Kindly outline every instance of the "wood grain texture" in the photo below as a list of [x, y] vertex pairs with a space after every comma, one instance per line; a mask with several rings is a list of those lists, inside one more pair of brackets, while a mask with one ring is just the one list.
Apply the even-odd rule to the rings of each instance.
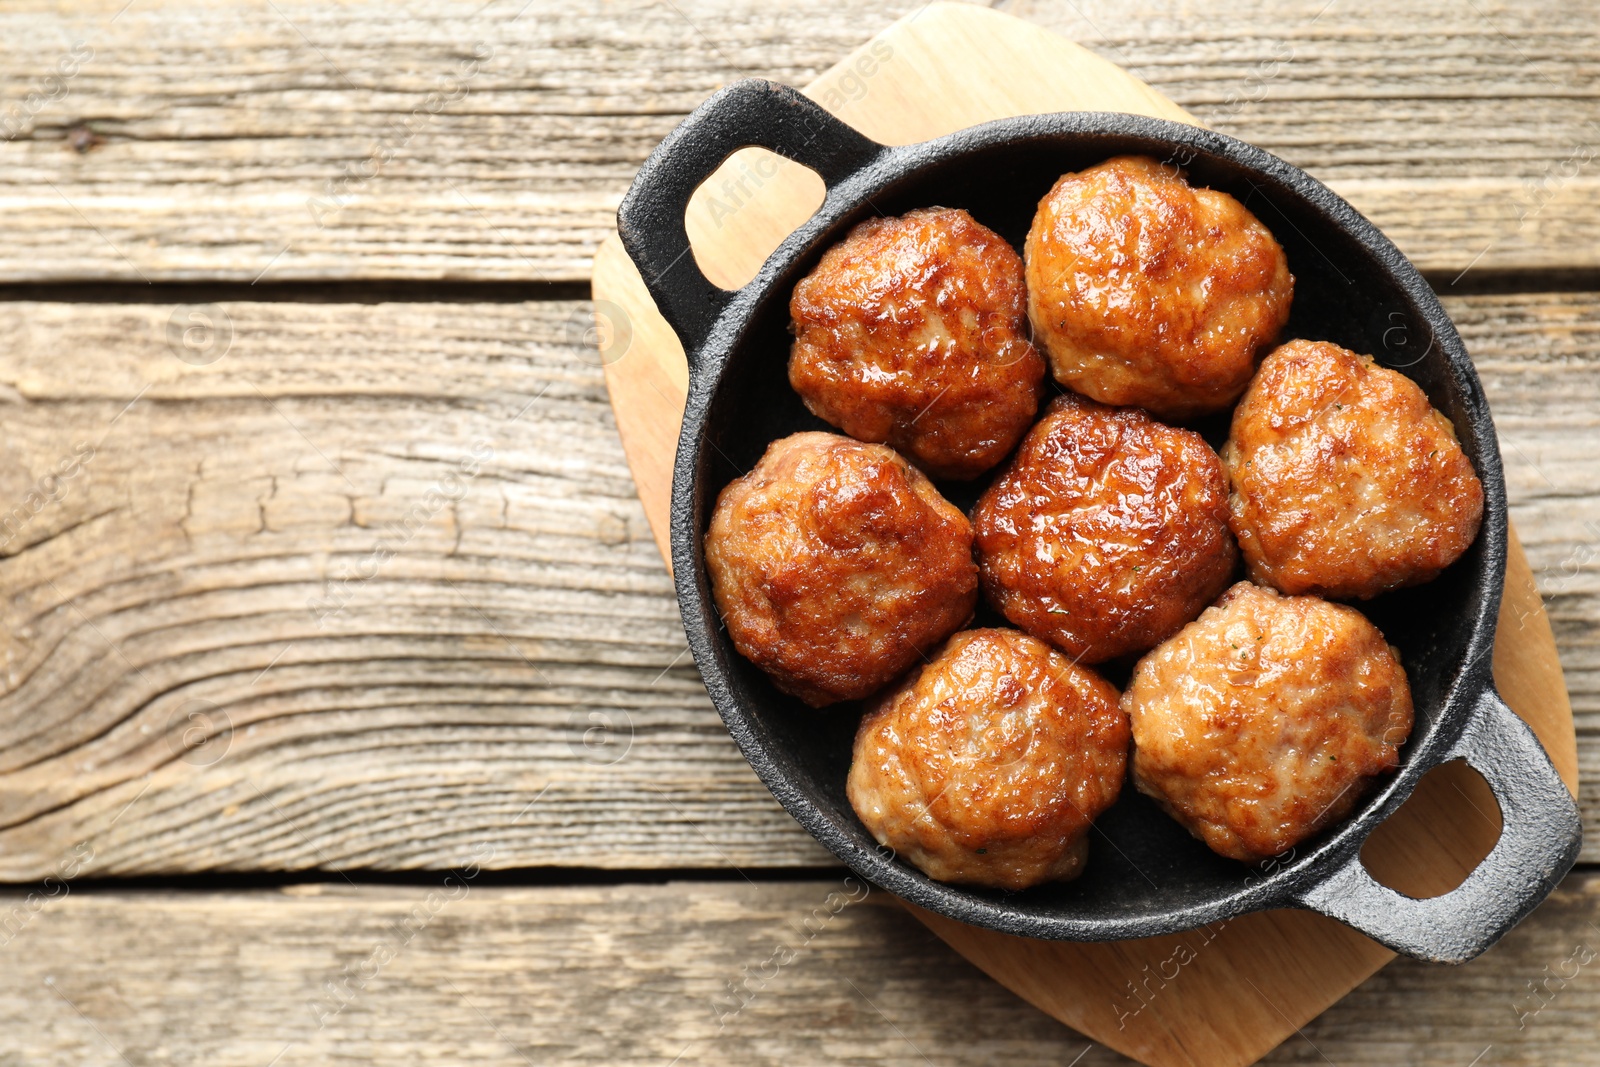
[[[71, 842], [103, 834], [96, 872], [329, 865], [432, 866], [457, 861], [469, 838], [490, 827], [508, 865], [682, 866], [816, 861], [822, 854], [774, 805], [728, 741], [688, 660], [669, 584], [646, 532], [591, 353], [573, 340], [584, 305], [233, 305], [225, 310], [234, 334], [226, 356], [202, 368], [179, 361], [168, 347], [169, 306], [5, 305], [3, 498], [22, 510], [0, 566], [6, 687], [0, 701], [4, 877], [30, 877]], [[28, 496], [86, 442], [96, 451], [34, 514]], [[741, 825], [709, 845], [697, 826], [727, 818]], [[207, 716], [233, 729], [207, 749]], [[459, 474], [476, 451], [491, 451], [474, 476]]]
[[[201, 312], [164, 305], [20, 304], [0, 306], [1, 519], [82, 443], [97, 444], [94, 458], [0, 548], [0, 631], [5, 673], [0, 705], [0, 877], [25, 880], [49, 873], [70, 843], [97, 840], [97, 874], [330, 866], [412, 868], [457, 863], [488, 833], [506, 866], [697, 867], [810, 865], [829, 859], [773, 802], [727, 738], [688, 659], [672, 593], [625, 466], [594, 351], [583, 345], [593, 312], [584, 304], [226, 304], [232, 345], [216, 363], [195, 367], [173, 356], [167, 324]], [[1591, 474], [1600, 443], [1600, 295], [1546, 294], [1449, 300], [1477, 360], [1500, 426], [1515, 519], [1549, 603], [1579, 724], [1589, 860], [1600, 858], [1600, 503]], [[403, 543], [383, 529], [419, 508], [479, 439], [495, 450], [453, 506], [439, 508]], [[225, 755], [184, 747], [194, 700], [216, 703], [235, 725]], [[396, 550], [323, 627], [311, 606], [387, 543]]]
[[[0, 914], [13, 924], [0, 969], [0, 1059], [40, 1067], [107, 1067], [166, 1063], [245, 1067], [398, 1062], [516, 1065], [562, 1062], [615, 1065], [839, 1063], [901, 1065], [1110, 1065], [1130, 1062], [1053, 1022], [992, 983], [878, 892], [839, 882], [496, 889], [467, 879], [446, 887], [442, 873], [437, 886], [351, 888], [340, 883], [229, 893], [70, 892], [31, 906], [19, 892], [0, 897]], [[1267, 1064], [1422, 1065], [1600, 1063], [1592, 1023], [1599, 1006], [1600, 875], [1572, 875], [1536, 913], [1481, 959], [1456, 969], [1397, 960], [1266, 1057]], [[1273, 992], [1245, 990], [1238, 997], [1268, 1001]], [[1173, 982], [1198, 977], [1186, 967]]]
[[[426, 278], [582, 280], [638, 163], [679, 119], [723, 83], [750, 75], [804, 84], [896, 19], [919, 9], [921, 0], [752, 5], [743, 1], [545, 0], [469, 5], [443, 0], [328, 5], [310, 0], [150, 0], [57, 4], [31, 0], [0, 10], [0, 202], [7, 206], [7, 239], [0, 247], [0, 280]], [[1212, 126], [1264, 146], [1328, 181], [1374, 218], [1426, 270], [1600, 267], [1600, 173], [1593, 162], [1600, 139], [1600, 33], [1588, 7], [1547, 0], [1521, 5], [1416, 0], [1402, 10], [1371, 0], [1194, 5], [1175, 0], [1018, 0], [1005, 7], [1124, 66]], [[851, 92], [872, 93], [870, 77]]]

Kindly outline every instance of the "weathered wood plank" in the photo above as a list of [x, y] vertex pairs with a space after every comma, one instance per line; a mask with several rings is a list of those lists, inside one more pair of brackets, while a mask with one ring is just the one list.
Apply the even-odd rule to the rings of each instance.
[[[95, 874], [321, 867], [421, 868], [459, 862], [486, 836], [503, 866], [743, 867], [821, 864], [828, 858], [770, 799], [726, 737], [688, 661], [673, 599], [624, 465], [594, 354], [580, 342], [592, 319], [585, 304], [230, 304], [221, 309], [95, 304], [0, 304], [0, 591], [0, 878], [39, 878], [76, 842], [95, 841]], [[1600, 826], [1600, 501], [1591, 476], [1600, 440], [1600, 295], [1539, 294], [1450, 300], [1498, 413], [1517, 523], [1549, 600], [1579, 721], [1588, 819]], [[200, 315], [221, 329], [210, 350]]]
[[[1055, 1023], [986, 979], [892, 902], [852, 880], [750, 885], [739, 882], [572, 888], [498, 888], [479, 884], [469, 869], [429, 887], [355, 887], [333, 884], [247, 892], [81, 892], [55, 881], [31, 901], [17, 891], [0, 896], [0, 925], [9, 924], [0, 976], [0, 1057], [43, 1067], [172, 1062], [247, 1067], [352, 1062], [597, 1063], [616, 1065], [795, 1063], [1096, 1065], [1131, 1062]], [[1486, 956], [1457, 969], [1397, 960], [1267, 1057], [1264, 1063], [1417, 1064], [1457, 1067], [1473, 1062], [1600, 1064], [1592, 1029], [1600, 993], [1594, 974], [1600, 912], [1600, 874], [1571, 876], [1549, 901]]]
[[[66, 15], [41, 0], [0, 11], [0, 201], [8, 213], [0, 279], [452, 278], [580, 280], [638, 163], [680, 117], [726, 81], [759, 74], [802, 85], [921, 0], [753, 6], [739, 0], [536, 1], [520, 18], [515, 0], [474, 7], [437, 0], [339, 5], [233, 0], [183, 4], [116, 0], [75, 3]], [[1263, 1], [1195, 7], [1177, 0], [1020, 0], [1010, 8], [1119, 62], [1216, 127], [1263, 145], [1329, 181], [1381, 224], [1427, 270], [1600, 267], [1600, 180], [1593, 163], [1600, 140], [1600, 34], [1588, 9], [1551, 0], [1515, 8], [1415, 0], [1402, 11], [1374, 0], [1307, 0], [1288, 7]]]
[[[232, 342], [218, 362], [192, 367], [168, 348], [169, 306], [12, 305], [3, 309], [7, 406], [0, 495], [18, 521], [1, 563], [5, 695], [0, 698], [0, 804], [8, 877], [26, 877], [65, 843], [106, 831], [101, 872], [322, 865], [439, 865], [457, 858], [467, 825], [488, 829], [512, 865], [687, 865], [816, 862], [824, 855], [773, 804], [728, 742], [687, 658], [673, 598], [620, 454], [600, 374], [577, 342], [589, 315], [584, 305], [257, 305], [229, 305]], [[183, 733], [224, 714], [234, 731], [209, 749], [185, 750]], [[86, 443], [95, 452], [51, 494], [49, 475]], [[695, 827], [727, 818], [736, 823], [713, 850]], [[147, 786], [137, 806], [113, 827], [109, 820]]]

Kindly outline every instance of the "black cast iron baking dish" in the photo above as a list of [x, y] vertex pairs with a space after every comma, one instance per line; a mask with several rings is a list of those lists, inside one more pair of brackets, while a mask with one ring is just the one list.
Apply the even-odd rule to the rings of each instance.
[[[1428, 960], [1462, 962], [1484, 951], [1542, 900], [1574, 862], [1582, 838], [1576, 807], [1536, 737], [1494, 692], [1489, 665], [1507, 550], [1506, 498], [1495, 433], [1478, 379], [1454, 327], [1419, 273], [1375, 227], [1322, 184], [1263, 150], [1201, 128], [1124, 114], [1060, 113], [1000, 120], [917, 145], [886, 147], [867, 139], [790, 88], [751, 79], [721, 90], [672, 132], [645, 163], [618, 211], [620, 237], [689, 357], [690, 383], [672, 490], [672, 550], [678, 596], [690, 647], [725, 724], [762, 780], [793, 817], [859, 875], [915, 904], [967, 923], [1036, 938], [1095, 941], [1155, 936], [1261, 909], [1299, 906], [1331, 915], [1403, 953]], [[1247, 205], [1282, 242], [1297, 282], [1289, 336], [1325, 339], [1368, 354], [1414, 378], [1453, 424], [1486, 490], [1483, 530], [1468, 554], [1435, 582], [1363, 605], [1404, 658], [1418, 714], [1398, 772], [1371, 794], [1349, 820], [1272, 864], [1258, 869], [1216, 856], [1129, 786], [1092, 832], [1090, 862], [1079, 880], [1010, 894], [936, 883], [879, 847], [855, 817], [843, 792], [858, 706], [815, 711], [782, 694], [734, 650], [712, 602], [701, 546], [711, 509], [722, 486], [751, 468], [771, 441], [798, 430], [827, 428], [807, 412], [786, 381], [788, 301], [793, 286], [855, 222], [926, 205], [961, 206], [1020, 248], [1037, 202], [1059, 175], [1123, 153], [1143, 153], [1184, 168], [1194, 183], [1226, 191]], [[754, 281], [732, 293], [704, 279], [689, 248], [683, 215], [691, 194], [731, 152], [759, 145], [814, 169], [828, 185], [822, 207], [772, 254]], [[1503, 834], [1489, 856], [1453, 892], [1423, 901], [1404, 896], [1372, 880], [1358, 858], [1365, 837], [1402, 803], [1429, 769], [1456, 758], [1466, 760], [1488, 779], [1502, 810]], [[972, 486], [941, 485], [959, 506], [975, 498]]]

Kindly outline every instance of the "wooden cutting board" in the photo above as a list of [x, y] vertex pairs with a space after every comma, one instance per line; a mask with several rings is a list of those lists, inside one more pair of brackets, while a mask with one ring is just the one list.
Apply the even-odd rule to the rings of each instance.
[[[1108, 944], [1079, 944], [1026, 940], [972, 927], [912, 907], [912, 912], [959, 952], [1011, 990], [1082, 1033], [1152, 1066], [1248, 1064], [1257, 1060], [1393, 958], [1391, 951], [1332, 920], [1302, 910], [1259, 913], [1181, 935]], [[905, 145], [989, 120], [1031, 113], [1078, 110], [1130, 112], [1195, 123], [1187, 113], [1129, 73], [1070, 42], [1008, 15], [962, 4], [934, 3], [887, 29], [803, 89], [828, 110], [879, 142]], [[594, 264], [595, 336], [622, 440], [654, 535], [670, 567], [668, 518], [672, 469], [687, 387], [687, 368], [681, 344], [659, 314], [615, 234], [601, 245]], [[711, 280], [730, 289], [750, 280], [776, 245], [822, 203], [823, 184], [812, 172], [756, 148], [736, 153], [697, 193], [686, 219], [697, 263]], [[1420, 897], [1452, 889], [1491, 847], [1499, 832], [1498, 810], [1484, 781], [1458, 763], [1437, 769], [1370, 841], [1362, 856], [1376, 878]], [[1514, 530], [1493, 670], [1503, 696], [1536, 730], [1569, 788], [1577, 794], [1577, 754], [1571, 713], [1553, 636]]]

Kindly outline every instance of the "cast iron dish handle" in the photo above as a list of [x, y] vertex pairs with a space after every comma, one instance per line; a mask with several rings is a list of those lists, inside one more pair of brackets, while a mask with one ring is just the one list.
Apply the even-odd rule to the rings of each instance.
[[1578, 810], [1535, 734], [1490, 686], [1484, 690], [1462, 733], [1439, 763], [1463, 759], [1481, 773], [1494, 793], [1502, 814], [1502, 834], [1490, 853], [1455, 890], [1433, 898], [1416, 899], [1387, 888], [1372, 878], [1360, 861], [1358, 848], [1341, 867], [1297, 896], [1301, 904], [1331, 916], [1410, 956], [1441, 962], [1460, 963], [1475, 957], [1533, 910], [1574, 863], [1582, 841]]
[[681, 340], [692, 366], [715, 321], [733, 299], [733, 293], [711, 284], [693, 259], [685, 226], [685, 212], [692, 194], [734, 151], [751, 145], [765, 148], [816, 171], [830, 188], [866, 165], [885, 150], [795, 90], [772, 82], [753, 79], [735, 83], [712, 96], [666, 137], [645, 162], [618, 210], [618, 232], [660, 312]]

